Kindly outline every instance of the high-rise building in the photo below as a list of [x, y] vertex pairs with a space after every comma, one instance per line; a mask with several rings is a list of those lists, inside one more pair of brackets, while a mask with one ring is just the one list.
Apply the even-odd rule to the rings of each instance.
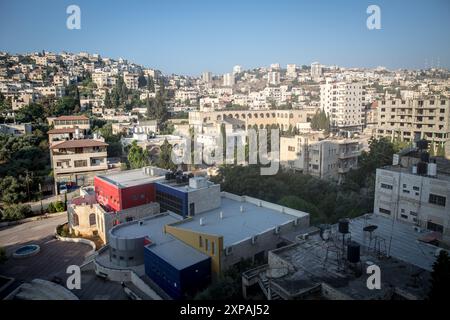
[[326, 112], [330, 119], [330, 123], [333, 128], [351, 130], [361, 130], [364, 123], [365, 96], [363, 88], [363, 83], [359, 82], [348, 82], [350, 81], [335, 82], [327, 81], [327, 83], [321, 85], [320, 96], [320, 107]]
[[242, 67], [239, 65], [235, 65], [233, 68], [233, 74], [237, 74], [242, 72]]
[[234, 74], [230, 73], [227, 73], [223, 75], [223, 86], [232, 87], [235, 83], [235, 78]]
[[450, 139], [450, 100], [447, 98], [442, 98], [438, 96], [430, 96], [430, 97], [399, 99], [400, 98], [385, 99], [378, 101], [377, 132], [377, 137], [387, 137], [391, 139], [398, 139], [402, 141], [412, 142], [421, 139], [425, 139], [441, 146]]
[[267, 84], [270, 85], [279, 85], [280, 83], [280, 72], [276, 71], [269, 71], [268, 74]]
[[203, 72], [202, 76], [202, 80], [203, 82], [208, 83], [212, 81], [212, 73], [207, 71], [205, 72]]
[[273, 63], [275, 64], [271, 64], [270, 67], [271, 70], [280, 70], [280, 64], [278, 63]]
[[296, 64], [287, 64], [286, 78], [293, 79], [297, 77]]
[[319, 62], [315, 62], [311, 64], [311, 77], [315, 80], [319, 79], [322, 75], [322, 67]]

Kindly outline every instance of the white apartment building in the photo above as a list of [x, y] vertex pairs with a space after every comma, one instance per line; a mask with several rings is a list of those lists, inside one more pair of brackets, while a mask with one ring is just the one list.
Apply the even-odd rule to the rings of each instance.
[[223, 86], [230, 87], [232, 87], [235, 83], [235, 77], [233, 73], [227, 73], [223, 75]]
[[123, 75], [123, 79], [125, 84], [127, 88], [133, 90], [137, 90], [138, 88], [138, 75], [136, 74], [125, 72]]
[[210, 72], [203, 72], [202, 77], [202, 81], [206, 83], [210, 83], [212, 80], [212, 73]]
[[267, 84], [275, 86], [280, 84], [280, 72], [276, 71], [269, 71], [267, 75]]
[[117, 79], [109, 73], [108, 72], [98, 71], [100, 72], [96, 72], [92, 73], [92, 81], [96, 84], [98, 88], [109, 87], [114, 86], [116, 83]]
[[291, 137], [280, 137], [280, 164], [285, 168], [291, 169], [312, 175], [322, 179], [334, 180], [340, 183], [345, 179], [345, 174], [352, 169], [356, 169], [358, 164], [358, 157], [360, 154], [360, 145], [358, 140], [342, 139], [328, 139], [320, 140], [323, 138], [321, 133], [309, 133], [311, 134], [298, 135]]
[[316, 81], [322, 76], [322, 67], [319, 62], [313, 62], [311, 65], [311, 78]]
[[286, 77], [289, 79], [295, 79], [297, 76], [297, 68], [296, 64], [287, 64], [286, 73]]
[[233, 74], [237, 74], [242, 72], [242, 67], [239, 65], [235, 65], [233, 68]]
[[444, 241], [449, 242], [450, 238], [450, 165], [449, 161], [442, 158], [437, 158], [430, 163], [424, 162], [411, 162], [397, 161], [394, 159], [393, 165], [377, 169], [376, 180], [374, 206], [374, 213], [380, 215], [399, 221], [430, 230], [435, 231], [442, 235]]
[[321, 109], [325, 111], [330, 118], [331, 124], [335, 129], [357, 131], [361, 130], [364, 123], [365, 93], [363, 87], [363, 83], [346, 81], [338, 82], [327, 81], [327, 83], [320, 86], [320, 103]]

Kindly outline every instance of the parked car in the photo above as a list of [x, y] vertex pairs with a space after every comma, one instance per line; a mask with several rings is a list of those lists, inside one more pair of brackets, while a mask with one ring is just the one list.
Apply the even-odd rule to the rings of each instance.
[[68, 189], [66, 185], [60, 185], [59, 189], [59, 193], [62, 194], [64, 194], [68, 192]]

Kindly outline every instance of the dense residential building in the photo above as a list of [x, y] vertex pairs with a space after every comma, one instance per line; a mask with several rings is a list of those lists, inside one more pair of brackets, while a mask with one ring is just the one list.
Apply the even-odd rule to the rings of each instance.
[[269, 71], [267, 75], [267, 84], [270, 85], [276, 86], [280, 84], [280, 72], [278, 71]]
[[397, 139], [401, 141], [412, 142], [422, 139], [442, 145], [450, 139], [450, 100], [443, 97], [436, 96], [430, 97], [407, 99], [403, 100], [397, 98], [385, 99], [378, 101], [377, 132], [377, 137], [387, 137], [392, 140]]
[[334, 180], [338, 182], [344, 181], [346, 174], [352, 169], [356, 169], [358, 164], [358, 157], [360, 154], [359, 140], [341, 139], [324, 139], [320, 133], [310, 133], [308, 134], [298, 135], [290, 137], [280, 137], [280, 164], [285, 168], [290, 169], [312, 175], [324, 179]]
[[206, 83], [210, 83], [212, 80], [212, 73], [207, 71], [202, 73], [202, 81]]
[[295, 79], [297, 76], [297, 68], [296, 64], [287, 64], [286, 75], [287, 78], [290, 79]]
[[433, 240], [450, 241], [450, 161], [438, 157], [429, 159], [428, 154], [413, 148], [394, 156], [392, 165], [377, 169], [374, 206], [374, 213], [392, 219], [401, 223], [408, 223], [415, 226], [437, 232]]
[[319, 62], [313, 62], [311, 65], [311, 71], [310, 69], [312, 79], [317, 81], [322, 75], [322, 67]]
[[5, 124], [0, 124], [0, 133], [10, 135], [17, 136], [21, 136], [27, 134], [31, 134], [32, 132], [32, 125], [29, 123], [25, 123], [21, 124], [17, 123], [3, 123]]
[[78, 140], [71, 140], [55, 142], [50, 146], [51, 156], [51, 161], [56, 187], [60, 183], [74, 183], [79, 186], [92, 185], [94, 176], [100, 172], [105, 172], [108, 168], [106, 147], [109, 145], [103, 141], [92, 139], [80, 139]]
[[343, 82], [327, 81], [327, 83], [320, 85], [320, 106], [327, 114], [329, 116], [331, 125], [338, 130], [343, 130], [358, 131], [362, 130], [364, 122], [365, 95], [363, 87], [363, 83], [359, 82], [341, 81]]
[[235, 75], [232, 73], [227, 73], [223, 75], [223, 86], [227, 87], [231, 87], [234, 86], [235, 82]]

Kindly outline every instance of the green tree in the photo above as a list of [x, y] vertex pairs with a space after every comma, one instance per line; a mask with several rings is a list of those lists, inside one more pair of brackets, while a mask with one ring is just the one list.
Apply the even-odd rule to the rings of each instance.
[[175, 170], [177, 169], [177, 165], [172, 162], [171, 153], [172, 155], [172, 146], [168, 141], [166, 138], [165, 140], [161, 146], [160, 149], [161, 150], [159, 156], [157, 163], [158, 167], [165, 169]]
[[321, 110], [320, 111], [316, 111], [315, 115], [312, 117], [311, 122], [311, 128], [314, 130], [323, 130], [328, 133], [330, 128], [330, 123], [329, 118], [325, 112], [326, 111]]
[[12, 221], [15, 220], [19, 220], [27, 217], [31, 215], [32, 213], [31, 209], [29, 205], [16, 204], [12, 204], [5, 207], [2, 212], [2, 220]]
[[0, 188], [1, 200], [8, 204], [13, 204], [25, 201], [27, 197], [26, 189], [24, 185], [20, 183], [17, 179], [11, 176], [7, 176], [1, 180], [0, 184]]
[[148, 151], [147, 150], [143, 150], [140, 146], [138, 146], [136, 141], [133, 141], [128, 153], [128, 160], [131, 169], [141, 168], [149, 165], [150, 164]]
[[155, 85], [154, 80], [152, 76], [148, 76], [147, 83], [147, 90], [149, 90], [149, 92], [155, 92]]
[[442, 249], [439, 255], [433, 265], [433, 269], [431, 275], [431, 286], [430, 291], [428, 297], [431, 300], [448, 300], [448, 289], [450, 286], [450, 258], [447, 252]]

